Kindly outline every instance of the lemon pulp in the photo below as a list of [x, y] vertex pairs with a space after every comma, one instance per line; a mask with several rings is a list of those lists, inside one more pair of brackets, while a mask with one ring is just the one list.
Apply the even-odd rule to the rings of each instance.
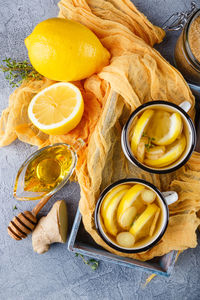
[[154, 144], [159, 145], [168, 145], [174, 142], [181, 133], [182, 129], [183, 126], [181, 117], [179, 113], [175, 112], [171, 114], [169, 112], [161, 110], [157, 110], [159, 111], [155, 111], [154, 116], [151, 121], [151, 123], [147, 131], [147, 135], [148, 135], [154, 138]]
[[38, 93], [31, 101], [28, 108], [28, 114], [30, 119], [34, 125], [42, 131], [48, 134], [65, 134], [77, 126], [81, 119], [83, 114], [84, 109], [84, 105], [81, 93], [79, 89], [74, 85], [70, 83], [65, 83], [63, 82], [54, 84]]

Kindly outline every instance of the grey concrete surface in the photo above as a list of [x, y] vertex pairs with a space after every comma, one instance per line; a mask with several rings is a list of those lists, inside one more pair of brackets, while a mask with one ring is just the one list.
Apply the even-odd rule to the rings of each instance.
[[[35, 148], [17, 141], [11, 145], [0, 149], [0, 300], [17, 299], [82, 299], [86, 300], [107, 299], [132, 299], [185, 300], [195, 300], [200, 299], [200, 247], [188, 250], [181, 254], [170, 278], [155, 277], [144, 290], [142, 286], [148, 276], [147, 272], [117, 266], [101, 262], [97, 271], [92, 271], [88, 266], [83, 264], [82, 259], [67, 251], [67, 245], [56, 244], [52, 246], [49, 252], [43, 255], [38, 255], [32, 251], [31, 241], [30, 237], [23, 241], [17, 243], [8, 236], [6, 227], [14, 215], [25, 209], [31, 209], [33, 203], [17, 202], [12, 195], [13, 185], [17, 170], [28, 155], [33, 152]], [[58, 12], [57, 0], [0, 0], [0, 58], [11, 57], [19, 60], [28, 57], [23, 41], [37, 23], [47, 18], [56, 16]], [[161, 25], [168, 16], [176, 11], [188, 8], [191, 2], [187, 0], [135, 0], [134, 2], [140, 10], [146, 14], [155, 24]], [[79, 187], [74, 183], [66, 186], [52, 198], [42, 213], [46, 213], [52, 205], [56, 199], [65, 199], [69, 209], [70, 229], [72, 224], [79, 197]], [[162, 44], [156, 48], [171, 62], [173, 62], [173, 48], [178, 33], [169, 33]], [[9, 86], [2, 73], [0, 73], [0, 112], [8, 105], [8, 96], [12, 90]], [[13, 211], [13, 205], [17, 205], [17, 210]]]

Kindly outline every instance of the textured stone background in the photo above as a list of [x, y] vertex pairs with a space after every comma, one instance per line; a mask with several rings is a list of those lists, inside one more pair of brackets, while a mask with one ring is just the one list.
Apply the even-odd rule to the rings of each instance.
[[[52, 246], [49, 252], [40, 256], [32, 252], [31, 237], [18, 243], [8, 237], [6, 227], [15, 214], [32, 207], [33, 203], [18, 202], [12, 197], [12, 192], [16, 171], [27, 156], [36, 149], [17, 141], [8, 147], [0, 149], [0, 279], [0, 299], [4, 300], [13, 299], [111, 299], [155, 299], [170, 300], [187, 299], [191, 300], [200, 299], [200, 273], [199, 246], [195, 249], [190, 249], [181, 254], [170, 278], [157, 277], [143, 290], [142, 285], [148, 276], [146, 272], [117, 266], [101, 262], [98, 270], [94, 272], [88, 266], [84, 265], [80, 258], [75, 258], [74, 254], [67, 251], [67, 246], [58, 244]], [[0, 58], [10, 57], [19, 60], [28, 56], [23, 41], [37, 23], [47, 18], [56, 16], [58, 12], [57, 0], [34, 0], [30, 1], [24, 0], [0, 0]], [[161, 25], [168, 16], [174, 12], [190, 7], [190, 0], [136, 0], [135, 4], [143, 12], [157, 25]], [[79, 198], [79, 190], [77, 184], [72, 184], [63, 188], [48, 204], [43, 213], [47, 212], [56, 199], [65, 199], [68, 204], [70, 217], [70, 229]], [[170, 33], [158, 48], [169, 61], [173, 63], [173, 47], [178, 33]], [[2, 73], [0, 73], [0, 112], [7, 106], [9, 93], [12, 91]], [[13, 211], [13, 207], [16, 203], [18, 210]]]

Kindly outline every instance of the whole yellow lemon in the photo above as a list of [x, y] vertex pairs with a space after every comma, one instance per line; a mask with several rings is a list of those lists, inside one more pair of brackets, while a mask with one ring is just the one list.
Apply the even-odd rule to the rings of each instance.
[[58, 81], [74, 81], [86, 78], [99, 71], [109, 63], [110, 54], [107, 49], [105, 49], [94, 33], [85, 26], [74, 21], [58, 18], [51, 18], [40, 23], [35, 27], [33, 31], [25, 40], [25, 44], [28, 50], [28, 54], [33, 67], [42, 75], [50, 79]]

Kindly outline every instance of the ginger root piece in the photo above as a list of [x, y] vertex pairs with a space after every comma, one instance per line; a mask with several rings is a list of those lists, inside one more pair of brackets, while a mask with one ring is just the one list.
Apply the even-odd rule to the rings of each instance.
[[143, 201], [147, 204], [149, 204], [153, 203], [156, 198], [156, 193], [150, 190], [146, 189], [144, 189], [141, 194], [141, 197]]
[[143, 163], [145, 155], [145, 149], [146, 151], [145, 145], [148, 144], [148, 138], [146, 137], [142, 137], [139, 144], [138, 145], [136, 156], [138, 160], [142, 163]]
[[60, 200], [55, 203], [50, 211], [47, 216], [41, 218], [38, 223], [32, 235], [32, 242], [33, 250], [39, 254], [45, 253], [49, 250], [50, 244], [58, 242], [61, 243], [65, 243], [67, 239], [67, 229], [68, 225], [67, 208], [66, 204], [64, 200]]
[[129, 232], [120, 232], [117, 236], [116, 238], [117, 242], [120, 246], [130, 248], [134, 246], [135, 241], [135, 237]]

